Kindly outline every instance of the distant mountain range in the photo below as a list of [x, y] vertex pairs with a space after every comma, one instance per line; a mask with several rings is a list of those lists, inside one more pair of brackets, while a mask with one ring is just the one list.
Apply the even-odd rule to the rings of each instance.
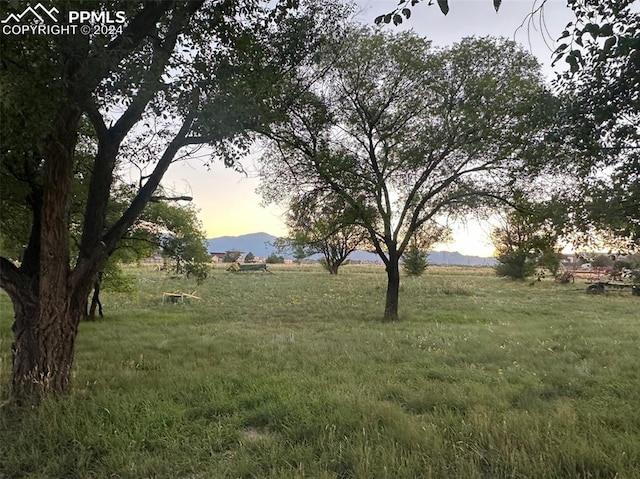
[[[207, 239], [209, 253], [223, 253], [227, 251], [239, 251], [245, 254], [251, 252], [256, 256], [264, 258], [277, 251], [272, 243], [278, 238], [265, 232], [261, 232], [235, 236], [226, 236], [215, 238]], [[476, 266], [493, 266], [496, 262], [495, 258], [490, 258], [475, 256], [463, 255], [457, 252], [435, 251], [429, 251], [429, 263], [435, 265], [453, 265]], [[365, 262], [380, 262], [380, 258], [375, 254], [365, 251], [358, 250], [350, 255], [350, 259]], [[288, 257], [286, 254], [282, 256]]]
[[273, 243], [278, 237], [265, 233], [262, 232], [258, 233], [254, 233], [237, 236], [225, 236], [216, 238], [208, 239], [208, 251], [211, 253], [216, 252], [239, 251], [245, 254], [252, 252], [255, 256], [266, 257], [276, 251]]

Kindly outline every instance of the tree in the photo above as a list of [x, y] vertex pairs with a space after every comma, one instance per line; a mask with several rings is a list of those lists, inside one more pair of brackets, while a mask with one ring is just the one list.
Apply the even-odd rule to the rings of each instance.
[[[582, 245], [603, 242], [620, 251], [640, 249], [640, 220], [637, 213], [640, 196], [640, 101], [637, 93], [640, 88], [640, 15], [634, 0], [568, 0], [567, 5], [574, 13], [576, 19], [568, 24], [558, 40], [560, 44], [554, 53], [554, 64], [563, 59], [568, 69], [560, 72], [555, 83], [556, 90], [563, 94], [566, 106], [558, 127], [558, 140], [564, 148], [568, 142], [574, 147], [572, 162], [564, 155], [559, 166], [575, 186], [555, 193], [553, 201], [557, 210], [564, 210], [564, 214], [556, 216], [558, 228]], [[411, 17], [411, 10], [420, 0], [400, 1], [392, 12], [378, 16], [374, 22], [399, 24]], [[547, 0], [534, 2], [528, 18], [531, 25], [538, 16], [541, 35], [545, 36], [544, 13]], [[439, 9], [446, 15], [449, 10], [448, 0], [438, 0]], [[494, 8], [498, 11], [502, 0], [493, 0]]]
[[238, 251], [234, 251], [233, 250], [229, 251], [226, 251], [224, 256], [223, 257], [222, 262], [225, 263], [232, 263], [237, 262], [242, 255], [242, 252]]
[[248, 252], [244, 259], [245, 264], [246, 263], [254, 263], [255, 261], [255, 256], [252, 252]]
[[[326, 5], [299, 7], [297, 1], [253, 2], [200, 0], [196, 1], [112, 2], [90, 3], [92, 9], [123, 11], [127, 23], [111, 38], [99, 35], [5, 36], [0, 47], [2, 58], [2, 161], [12, 172], [27, 178], [20, 193], [31, 216], [28, 239], [19, 267], [5, 258], [0, 258], [0, 285], [11, 298], [15, 313], [11, 396], [20, 403], [36, 403], [49, 394], [60, 394], [68, 390], [78, 324], [86, 309], [89, 291], [108, 258], [148, 204], [170, 164], [204, 143], [214, 146], [232, 160], [247, 147], [247, 129], [275, 120], [297, 93], [298, 84], [287, 86], [297, 68], [312, 56], [324, 31], [331, 31], [335, 11], [324, 13]], [[87, 120], [97, 141], [89, 168], [82, 223], [71, 225], [70, 210], [81, 125]], [[108, 223], [107, 215], [115, 173], [125, 160], [136, 164], [141, 172], [136, 195], [116, 222]], [[69, 230], [76, 227], [80, 234], [76, 251], [71, 246]], [[1, 6], [2, 17], [17, 13], [12, 2]], [[78, 6], [70, 1], [56, 4], [63, 13]]]
[[559, 266], [558, 239], [553, 229], [528, 208], [518, 209], [506, 214], [502, 226], [496, 228], [492, 231], [491, 236], [496, 250], [498, 263], [495, 267], [495, 271], [498, 276], [507, 277], [517, 280], [522, 280], [534, 274], [537, 266], [547, 267], [555, 275]]
[[347, 46], [316, 67], [326, 72], [326, 80], [289, 109], [286, 121], [278, 123], [264, 133], [272, 140], [273, 150], [262, 158], [263, 181], [311, 192], [328, 192], [345, 202], [354, 213], [355, 221], [367, 230], [372, 247], [385, 264], [388, 282], [383, 321], [398, 320], [399, 260], [417, 230], [440, 215], [459, 214], [477, 207], [485, 200], [508, 197], [515, 178], [538, 148], [549, 114], [549, 97], [535, 59], [508, 40], [469, 39], [442, 51], [432, 51], [429, 42], [409, 33], [395, 35], [359, 30], [351, 33], [342, 44]]
[[428, 254], [425, 252], [420, 250], [417, 245], [413, 244], [402, 254], [403, 264], [403, 268], [406, 274], [410, 276], [421, 276], [428, 266]]
[[[96, 310], [103, 317], [100, 290], [130, 291], [134, 286], [123, 274], [120, 264], [136, 262], [161, 249], [165, 255], [177, 264], [176, 273], [194, 275], [200, 280], [207, 276], [209, 259], [203, 245], [204, 233], [192, 208], [180, 206], [174, 202], [181, 200], [189, 201], [193, 198], [183, 196], [168, 196], [161, 186], [142, 213], [110, 255], [103, 268], [98, 274], [93, 286], [93, 292], [86, 316], [87, 319], [95, 319]], [[22, 258], [23, 246], [28, 243], [31, 218], [19, 195], [15, 196], [2, 195], [2, 215], [0, 219], [2, 242], [2, 256], [18, 263]], [[69, 206], [71, 249], [76, 256], [81, 232], [76, 226], [84, 221], [84, 210], [91, 160], [89, 145], [95, 145], [91, 138], [83, 137], [81, 147], [76, 150], [77, 164], [72, 183], [72, 200]], [[111, 191], [106, 222], [110, 224], [120, 218], [135, 195], [136, 185], [128, 185], [117, 179]], [[14, 192], [23, 190], [30, 180], [26, 174], [8, 174], [9, 190]], [[7, 172], [15, 172], [15, 164], [3, 158], [0, 166]], [[179, 237], [180, 247], [172, 246], [168, 243], [169, 239]]]
[[441, 226], [435, 223], [427, 223], [413, 234], [409, 246], [402, 255], [403, 264], [403, 268], [409, 276], [421, 276], [429, 265], [427, 252], [434, 244], [442, 242], [449, 241], [451, 232], [450, 228]]
[[[134, 263], [156, 252], [160, 252], [172, 264], [171, 273], [195, 277], [198, 282], [202, 282], [209, 273], [210, 258], [204, 243], [205, 234], [201, 224], [197, 217], [197, 210], [190, 206], [183, 206], [174, 202], [181, 200], [191, 201], [190, 197], [182, 196], [173, 197], [165, 195], [163, 188], [159, 187], [158, 194], [154, 195], [139, 217], [109, 256], [103, 268], [97, 275], [86, 318], [90, 320], [95, 319], [96, 308], [99, 308], [99, 316], [103, 316], [100, 294], [101, 289], [123, 291], [131, 290], [133, 287], [122, 272], [121, 264]], [[113, 221], [121, 215], [129, 201], [135, 196], [135, 185], [118, 184], [111, 196], [109, 210], [107, 217], [109, 222]]]
[[[356, 218], [350, 208], [342, 199], [333, 197], [329, 195], [310, 194], [296, 190], [288, 190], [291, 194], [287, 196], [288, 210], [285, 221], [290, 233], [288, 238], [279, 239], [278, 244], [280, 251], [293, 251], [294, 257], [302, 259], [320, 252], [323, 256], [322, 265], [331, 274], [338, 274], [339, 267], [343, 264], [350, 254], [358, 248], [365, 240], [368, 234], [365, 228], [358, 224]], [[269, 195], [269, 189], [276, 185], [267, 182], [267, 186], [263, 185], [262, 191], [265, 195]]]

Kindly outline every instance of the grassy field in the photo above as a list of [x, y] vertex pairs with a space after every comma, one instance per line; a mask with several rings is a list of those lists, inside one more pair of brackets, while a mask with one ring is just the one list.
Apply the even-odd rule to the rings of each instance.
[[[80, 325], [72, 394], [17, 416], [10, 406], [0, 410], [0, 478], [588, 478], [640, 478], [640, 299], [627, 293], [586, 296], [583, 284], [518, 283], [496, 278], [485, 269], [430, 268], [422, 279], [402, 278], [399, 324], [381, 324], [386, 279], [382, 268], [347, 266], [334, 278], [314, 266], [277, 268], [274, 273], [227, 273], [217, 268], [203, 286], [140, 268], [130, 272], [138, 277], [136, 294], [104, 294], [105, 320]], [[11, 307], [4, 293], [0, 299], [0, 400], [6, 399], [10, 373]], [[183, 304], [162, 304], [162, 292], [194, 292], [203, 299]]]

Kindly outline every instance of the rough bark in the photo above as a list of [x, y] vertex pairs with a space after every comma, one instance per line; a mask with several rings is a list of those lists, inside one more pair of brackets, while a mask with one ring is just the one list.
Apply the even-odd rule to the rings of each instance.
[[[44, 169], [42, 189], [32, 187], [32, 198], [28, 202], [33, 208], [32, 232], [20, 269], [5, 258], [0, 258], [0, 287], [7, 292], [13, 303], [15, 314], [13, 352], [12, 400], [25, 404], [36, 404], [47, 396], [65, 393], [69, 388], [79, 321], [86, 315], [89, 293], [108, 256], [145, 207], [177, 152], [182, 147], [196, 115], [196, 107], [191, 111], [177, 135], [165, 151], [147, 181], [124, 214], [113, 226], [106, 231], [105, 218], [116, 155], [122, 140], [135, 124], [155, 93], [154, 85], [161, 85], [161, 76], [175, 47], [177, 38], [191, 17], [203, 4], [202, 0], [183, 3], [164, 0], [157, 2], [147, 2], [136, 16], [129, 21], [124, 33], [112, 41], [103, 49], [88, 56], [89, 38], [59, 37], [61, 76], [64, 82], [64, 98], [54, 104], [61, 105], [47, 133], [42, 154]], [[129, 107], [115, 125], [108, 129], [91, 99], [96, 86], [151, 34], [156, 34], [157, 22], [173, 10], [164, 40], [155, 50], [151, 68], [143, 79], [149, 90], [142, 89], [133, 97]], [[75, 266], [70, 265], [69, 211], [74, 162], [74, 154], [82, 109], [87, 114], [95, 128], [99, 143], [89, 187], [87, 213]], [[197, 105], [198, 95], [194, 94], [193, 102]]]
[[13, 362], [12, 377], [12, 396], [21, 401], [25, 398], [36, 396], [35, 384], [31, 381], [25, 381], [24, 378], [28, 378], [36, 368], [38, 347], [37, 330], [38, 301], [37, 296], [27, 289], [12, 292], [9, 296], [12, 300], [15, 314], [12, 328], [14, 339], [11, 349]]
[[70, 184], [73, 173], [73, 154], [80, 111], [72, 105], [65, 105], [59, 112], [58, 129], [47, 139], [46, 152], [45, 180], [41, 214], [39, 279], [37, 296], [18, 293], [14, 302], [16, 309], [16, 331], [14, 346], [13, 395], [19, 402], [36, 402], [50, 393], [61, 393], [67, 390], [73, 356], [73, 348], [77, 327], [71, 305], [70, 267], [68, 225]]

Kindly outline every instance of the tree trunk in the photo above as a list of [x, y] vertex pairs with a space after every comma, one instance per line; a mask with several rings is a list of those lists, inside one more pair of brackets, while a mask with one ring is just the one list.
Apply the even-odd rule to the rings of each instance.
[[386, 267], [388, 281], [386, 297], [385, 309], [383, 318], [383, 322], [393, 322], [398, 321], [399, 289], [400, 282], [399, 263], [399, 258], [390, 255], [389, 262]]
[[37, 333], [38, 301], [37, 296], [27, 291], [21, 291], [20, 294], [14, 292], [10, 295], [13, 304], [15, 315], [12, 330], [15, 337], [11, 347], [13, 364], [12, 377], [12, 397], [21, 403], [26, 399], [37, 395], [34, 381], [28, 380], [37, 367], [37, 353], [38, 348]]
[[95, 320], [96, 307], [97, 307], [100, 318], [103, 318], [103, 314], [102, 305], [99, 297], [100, 293], [101, 284], [103, 276], [103, 272], [99, 272], [96, 280], [94, 284], [94, 290], [91, 301], [89, 311], [87, 315], [87, 320]]
[[74, 355], [74, 346], [77, 333], [77, 324], [84, 311], [70, 310], [49, 317], [46, 325], [36, 324], [34, 311], [38, 309], [29, 304], [17, 311], [14, 330], [15, 336], [13, 347], [13, 364], [12, 397], [20, 404], [38, 404], [45, 396], [61, 394], [68, 391]]
[[69, 204], [74, 162], [73, 157], [77, 127], [80, 117], [80, 110], [71, 104], [66, 104], [60, 109], [55, 131], [47, 138], [45, 149], [44, 186], [42, 199], [39, 229], [39, 259], [36, 272], [26, 267], [21, 279], [17, 269], [3, 279], [3, 287], [11, 297], [15, 312], [13, 352], [12, 397], [20, 404], [38, 404], [45, 396], [61, 394], [68, 390], [78, 323], [86, 309], [88, 290], [86, 286], [75, 287], [70, 268], [69, 233]]

